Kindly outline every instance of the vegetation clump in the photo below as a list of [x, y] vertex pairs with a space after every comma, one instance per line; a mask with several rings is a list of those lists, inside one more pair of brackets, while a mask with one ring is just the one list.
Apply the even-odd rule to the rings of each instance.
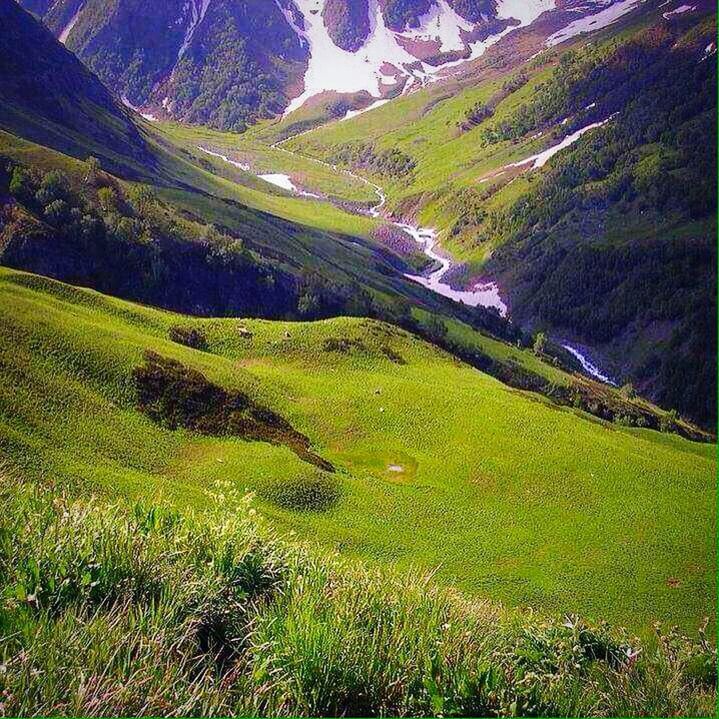
[[312, 474], [306, 474], [280, 479], [263, 481], [258, 487], [257, 492], [258, 496], [282, 509], [297, 512], [324, 512], [332, 508], [339, 500], [341, 496], [341, 489], [337, 479], [319, 471]]
[[181, 515], [157, 506], [108, 505], [95, 499], [79, 499], [61, 490], [1, 477], [0, 571], [4, 584], [0, 615], [4, 641], [0, 644], [2, 712], [10, 716], [179, 716], [713, 716], [716, 694], [716, 650], [702, 629], [696, 640], [658, 630], [654, 640], [646, 644], [606, 625], [593, 625], [574, 617], [550, 620], [467, 599], [436, 586], [426, 577], [381, 571], [318, 554], [277, 540], [254, 518], [249, 498], [236, 498], [226, 486], [215, 487], [202, 515]]
[[324, 340], [323, 345], [323, 350], [326, 352], [335, 352], [345, 354], [350, 354], [355, 351], [360, 352], [366, 352], [367, 348], [363, 341], [358, 338], [338, 337], [331, 337]]
[[232, 314], [280, 316], [297, 310], [298, 299], [295, 283], [272, 263], [248, 249], [240, 238], [166, 204], [146, 185], [127, 186], [99, 169], [98, 161], [90, 156], [82, 182], [61, 171], [45, 171], [0, 158], [0, 194], [6, 187], [13, 203], [0, 210], [4, 218], [0, 226], [0, 258], [4, 264], [87, 285], [104, 292], [179, 311], [218, 315]]
[[329, 0], [325, 3], [322, 13], [326, 28], [334, 43], [339, 47], [349, 52], [357, 52], [362, 46], [370, 33], [370, 25], [369, 6], [367, 0]]
[[387, 27], [396, 32], [401, 32], [409, 28], [419, 27], [420, 18], [430, 10], [432, 5], [431, 0], [382, 0], [381, 5], [384, 19]]
[[346, 144], [330, 158], [331, 163], [343, 165], [377, 174], [395, 178], [399, 178], [410, 174], [416, 166], [416, 161], [408, 154], [397, 148], [392, 148], [379, 151], [371, 144], [367, 143]]
[[173, 325], [169, 331], [169, 337], [172, 341], [194, 349], [203, 350], [207, 350], [207, 340], [205, 335], [199, 328], [187, 327], [179, 325]]
[[463, 121], [459, 123], [460, 130], [464, 132], [468, 131], [477, 126], [494, 114], [494, 109], [484, 103], [480, 102], [477, 103], [468, 110]]
[[380, 350], [392, 363], [399, 365], [406, 365], [407, 362], [402, 355], [387, 344], [383, 344], [380, 346]]
[[148, 350], [145, 354], [145, 364], [132, 370], [137, 395], [138, 409], [157, 422], [165, 425], [174, 430], [181, 427], [204, 434], [219, 436], [234, 436], [253, 441], [263, 441], [287, 446], [302, 459], [328, 471], [335, 471], [330, 463], [310, 451], [310, 442], [308, 438], [295, 430], [285, 419], [265, 407], [258, 405], [247, 395], [236, 390], [226, 390], [208, 380], [203, 374], [180, 363]]

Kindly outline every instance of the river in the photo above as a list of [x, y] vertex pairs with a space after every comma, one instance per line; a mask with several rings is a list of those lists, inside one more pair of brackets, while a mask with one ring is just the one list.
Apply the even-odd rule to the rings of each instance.
[[[372, 188], [379, 201], [367, 210], [370, 216], [384, 219], [411, 236], [428, 258], [439, 267], [426, 275], [416, 275], [405, 273], [405, 277], [440, 295], [472, 307], [494, 308], [503, 318], [508, 316], [508, 307], [502, 299], [498, 285], [490, 281], [476, 283], [468, 290], [456, 290], [445, 280], [448, 274], [457, 264], [439, 247], [438, 234], [435, 228], [423, 227], [407, 222], [397, 221], [382, 211], [386, 204], [386, 195], [380, 186], [351, 171], [317, 159], [298, 155], [281, 144], [293, 138], [288, 138], [275, 144], [272, 148], [312, 161], [348, 176]], [[531, 164], [533, 169], [542, 167], [553, 155], [577, 141], [585, 132], [604, 125], [606, 121], [594, 123], [566, 137], [563, 141], [539, 154], [525, 159], [514, 166]], [[587, 357], [584, 351], [565, 342], [563, 347], [577, 359], [586, 373], [595, 379], [610, 384], [615, 384], [611, 378], [604, 374], [598, 366]], [[271, 175], [258, 175], [258, 177], [300, 196], [317, 198], [318, 196], [304, 191], [296, 187], [288, 175], [275, 173]], [[247, 166], [232, 160], [225, 155], [200, 147], [200, 150], [244, 170], [250, 170]]]

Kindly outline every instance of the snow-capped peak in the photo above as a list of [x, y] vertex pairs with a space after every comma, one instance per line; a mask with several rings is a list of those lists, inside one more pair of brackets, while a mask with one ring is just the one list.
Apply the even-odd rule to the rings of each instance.
[[508, 20], [512, 25], [500, 25], [495, 34], [481, 40], [471, 39], [478, 26], [460, 16], [446, 0], [434, 0], [428, 12], [419, 18], [419, 27], [396, 32], [387, 26], [379, 0], [368, 0], [370, 20], [368, 37], [358, 51], [350, 52], [338, 47], [332, 39], [323, 16], [325, 0], [290, 0], [305, 20], [302, 28], [287, 0], [275, 0], [291, 27], [308, 47], [310, 56], [304, 79], [304, 91], [289, 104], [286, 114], [300, 108], [308, 99], [324, 92], [347, 94], [364, 92], [378, 101], [399, 86], [408, 89], [432, 80], [441, 69], [479, 56], [505, 33], [517, 27], [529, 24], [546, 11], [554, 8], [556, 0], [498, 0], [496, 17], [485, 20]]

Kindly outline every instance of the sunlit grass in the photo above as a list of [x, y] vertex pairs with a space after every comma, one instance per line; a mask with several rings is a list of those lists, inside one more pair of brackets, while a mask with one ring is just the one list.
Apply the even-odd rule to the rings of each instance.
[[[714, 448], [646, 430], [630, 430], [558, 408], [539, 397], [512, 390], [403, 331], [368, 320], [342, 318], [314, 323], [191, 319], [141, 307], [24, 274], [3, 270], [0, 357], [0, 452], [31, 478], [51, 477], [75, 488], [141, 500], [160, 499], [180, 508], [204, 509], [206, 488], [216, 481], [229, 481], [238, 492], [258, 491], [260, 509], [282, 533], [291, 531], [354, 558], [436, 571], [437, 580], [475, 594], [553, 612], [576, 611], [594, 619], [607, 619], [644, 631], [655, 620], [695, 630], [704, 616], [714, 615]], [[136, 411], [131, 373], [147, 348], [183, 362], [224, 388], [241, 390], [285, 418], [312, 441], [312, 450], [336, 466], [330, 502], [321, 501], [321, 511], [306, 511], [303, 498], [317, 496], [312, 478], [316, 470], [284, 447], [164, 429]], [[198, 351], [169, 341], [169, 329], [178, 323], [203, 329], [208, 351]], [[530, 354], [487, 341], [487, 348], [529, 362]], [[239, 334], [240, 324], [253, 333], [250, 339]]]

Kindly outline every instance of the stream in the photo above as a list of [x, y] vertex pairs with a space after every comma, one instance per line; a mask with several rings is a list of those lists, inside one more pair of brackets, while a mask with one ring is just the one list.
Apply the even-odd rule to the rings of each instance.
[[602, 373], [602, 372], [591, 360], [578, 349], [570, 344], [565, 343], [561, 346], [578, 360], [585, 372], [593, 378], [605, 383], [615, 386], [617, 386], [615, 382], [609, 377]]
[[[372, 188], [378, 199], [378, 203], [368, 209], [368, 213], [371, 217], [384, 219], [412, 237], [426, 256], [439, 267], [427, 275], [416, 275], [405, 273], [406, 278], [421, 285], [438, 294], [471, 307], [494, 308], [503, 318], [508, 316], [508, 307], [502, 299], [498, 285], [493, 282], [479, 282], [467, 290], [456, 290], [444, 279], [456, 265], [453, 260], [441, 251], [436, 229], [394, 220], [382, 212], [386, 202], [386, 195], [380, 186], [348, 170], [317, 159], [302, 157], [346, 175]], [[518, 166], [532, 163], [532, 169], [542, 167], [553, 155], [577, 141], [583, 134], [606, 123], [609, 118], [603, 122], [594, 123], [570, 135], [553, 147], [513, 165]], [[563, 342], [562, 347], [578, 360], [586, 374], [599, 381], [615, 385], [612, 379], [604, 374], [579, 348]], [[318, 198], [319, 196], [302, 190], [295, 186], [289, 175], [276, 173], [256, 176], [297, 195]], [[222, 154], [200, 147], [201, 151], [225, 161], [245, 171], [249, 171], [249, 167], [233, 160]], [[291, 137], [271, 145], [276, 149], [292, 155], [297, 154], [281, 145]]]
[[[443, 280], [456, 264], [445, 254], [440, 254], [437, 233], [434, 228], [427, 228], [395, 220], [385, 215], [382, 210], [386, 203], [386, 195], [380, 186], [351, 171], [317, 159], [302, 156], [337, 172], [341, 172], [371, 188], [377, 196], [379, 202], [367, 210], [371, 217], [385, 219], [402, 231], [410, 235], [419, 246], [424, 254], [440, 267], [427, 276], [404, 273], [406, 278], [415, 282], [438, 294], [471, 307], [491, 307], [497, 310], [502, 317], [507, 317], [508, 308], [501, 298], [498, 285], [491, 282], [477, 283], [469, 290], [456, 290]], [[297, 136], [292, 136], [271, 146], [292, 155], [297, 154], [281, 145]], [[294, 188], [297, 194], [308, 194]]]

